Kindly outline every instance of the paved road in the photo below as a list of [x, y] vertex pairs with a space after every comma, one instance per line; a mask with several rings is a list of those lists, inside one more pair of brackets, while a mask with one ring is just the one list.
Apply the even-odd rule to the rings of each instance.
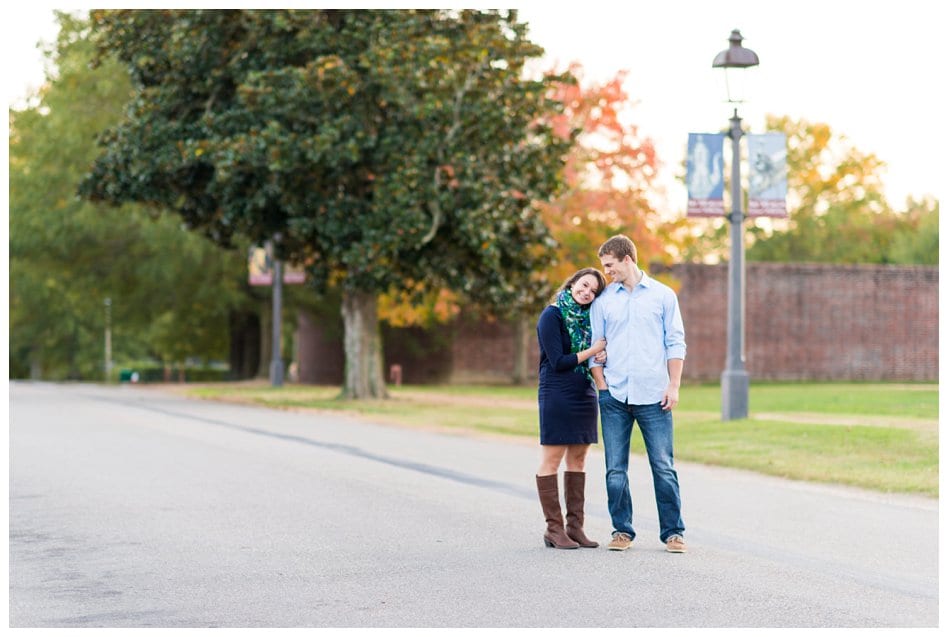
[[[934, 627], [938, 625], [938, 508], [935, 500], [797, 483], [679, 462], [689, 554], [667, 555], [657, 537], [657, 522], [646, 461], [635, 455], [632, 475], [638, 537], [630, 552], [548, 550], [540, 543], [543, 524], [532, 480], [539, 453], [533, 445], [374, 425], [337, 415], [314, 415], [189, 400], [148, 388], [12, 383], [11, 391], [10, 625], [16, 627], [224, 626], [503, 627], [589, 626], [612, 627]], [[588, 534], [605, 542], [609, 534], [601, 453], [594, 451], [589, 458]]]

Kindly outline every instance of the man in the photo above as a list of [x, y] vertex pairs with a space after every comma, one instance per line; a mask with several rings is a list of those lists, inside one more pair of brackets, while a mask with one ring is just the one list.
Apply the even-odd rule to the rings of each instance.
[[590, 359], [591, 374], [597, 387], [605, 454], [608, 504], [614, 530], [608, 549], [622, 551], [630, 547], [636, 535], [632, 525], [632, 503], [628, 478], [630, 443], [633, 424], [638, 422], [650, 464], [660, 524], [660, 538], [670, 553], [686, 552], [678, 480], [673, 461], [673, 428], [672, 409], [677, 405], [686, 346], [683, 323], [676, 294], [671, 288], [651, 278], [637, 266], [636, 248], [628, 236], [616, 235], [600, 246], [598, 254], [606, 275], [613, 281], [592, 304], [590, 313], [593, 342], [604, 337], [608, 345], [605, 366]]

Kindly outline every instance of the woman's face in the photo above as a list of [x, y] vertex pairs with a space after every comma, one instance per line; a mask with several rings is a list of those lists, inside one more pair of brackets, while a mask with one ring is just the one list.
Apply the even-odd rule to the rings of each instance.
[[579, 305], [588, 305], [595, 299], [598, 292], [599, 281], [593, 274], [582, 275], [572, 286], [571, 292], [573, 298]]

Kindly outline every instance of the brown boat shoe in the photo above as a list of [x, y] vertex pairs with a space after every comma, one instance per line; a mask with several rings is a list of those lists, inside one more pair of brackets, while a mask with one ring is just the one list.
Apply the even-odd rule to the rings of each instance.
[[688, 550], [681, 535], [671, 535], [666, 542], [666, 551], [672, 553], [684, 553]]
[[608, 550], [620, 551], [624, 551], [632, 546], [632, 538], [627, 534], [623, 532], [616, 532], [607, 546]]

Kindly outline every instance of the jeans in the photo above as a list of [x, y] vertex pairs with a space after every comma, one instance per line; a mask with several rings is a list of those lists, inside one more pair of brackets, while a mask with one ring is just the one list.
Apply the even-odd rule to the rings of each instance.
[[659, 403], [647, 405], [629, 405], [614, 399], [607, 390], [600, 390], [599, 401], [606, 466], [606, 481], [609, 511], [615, 531], [627, 533], [630, 537], [635, 538], [632, 522], [632, 501], [629, 486], [628, 473], [631, 435], [634, 422], [638, 422], [651, 469], [660, 525], [660, 538], [663, 543], [672, 535], [683, 535], [684, 527], [680, 512], [681, 506], [678, 480], [673, 461], [673, 422], [671, 410], [663, 410]]

